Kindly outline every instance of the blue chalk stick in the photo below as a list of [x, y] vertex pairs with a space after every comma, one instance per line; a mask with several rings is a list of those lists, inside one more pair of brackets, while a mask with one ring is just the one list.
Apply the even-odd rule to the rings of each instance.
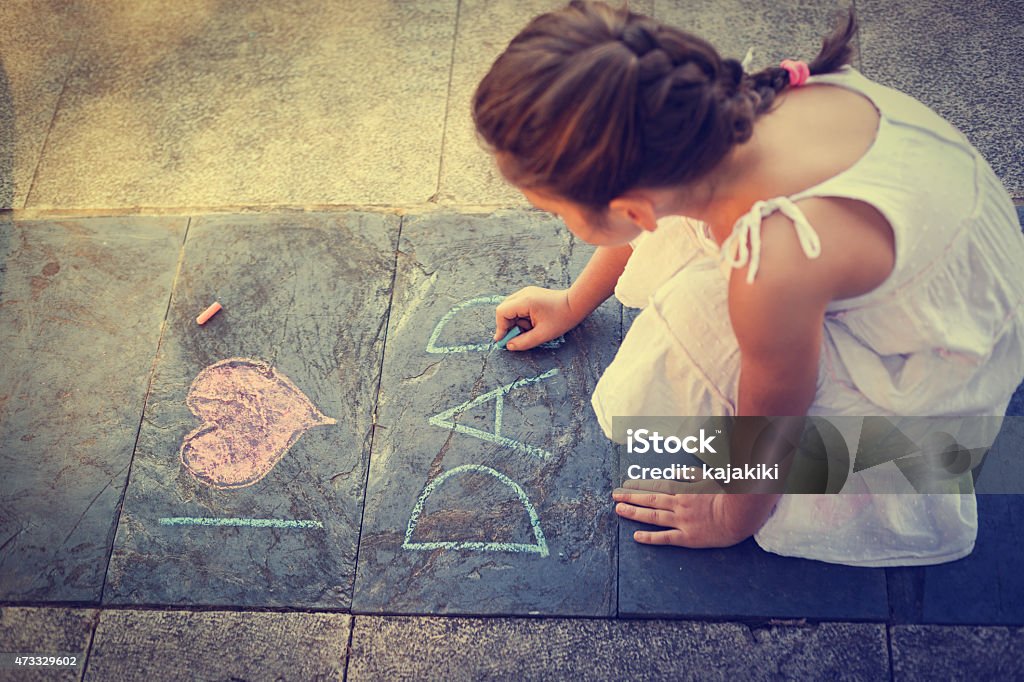
[[509, 331], [504, 338], [495, 343], [495, 347], [504, 349], [509, 341], [519, 335], [523, 331], [517, 326], [513, 326]]

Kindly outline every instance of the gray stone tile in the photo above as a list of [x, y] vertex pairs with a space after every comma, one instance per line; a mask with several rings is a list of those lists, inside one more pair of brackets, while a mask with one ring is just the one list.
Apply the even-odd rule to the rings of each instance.
[[[1019, 569], [1024, 553], [1017, 539], [1024, 530], [1024, 498], [1020, 494], [1024, 487], [1024, 475], [1021, 470], [1020, 454], [1024, 446], [1024, 420], [1011, 401], [1010, 411], [1016, 414], [1003, 420], [1001, 432], [986, 455], [975, 481], [979, 523], [978, 536], [972, 553], [963, 559], [935, 566], [886, 568], [891, 614], [895, 623], [978, 624], [1024, 625], [1024, 576]], [[1018, 390], [1017, 401], [1024, 392]]]
[[566, 286], [592, 250], [575, 245], [559, 221], [535, 213], [503, 212], [487, 216], [435, 214], [405, 219], [388, 336], [361, 539], [353, 611], [378, 613], [563, 614], [610, 615], [615, 609], [615, 542], [610, 485], [616, 457], [611, 443], [603, 437], [589, 403], [591, 391], [619, 341], [619, 308], [610, 302], [569, 335], [559, 348], [517, 352], [487, 347], [494, 329], [494, 301], [462, 308], [463, 303], [481, 297], [508, 294], [525, 285]]
[[286, 4], [189, 0], [152, 4], [92, 2], [80, 21], [83, 36], [28, 206], [32, 208], [365, 204], [395, 205], [423, 202], [435, 194], [457, 2], [449, 0], [404, 3], [299, 1]]
[[643, 545], [632, 539], [633, 531], [640, 529], [660, 529], [621, 519], [619, 541], [619, 614], [646, 617], [665, 616], [727, 618], [763, 617], [868, 620], [885, 621], [889, 615], [884, 569], [857, 568], [776, 555], [761, 550], [752, 539], [728, 549], [696, 549]]
[[954, 627], [907, 625], [891, 626], [891, 642], [894, 680], [972, 679], [981, 680], [1011, 680], [1024, 678], [1024, 629], [999, 627]]
[[959, 128], [986, 158], [1014, 197], [1024, 199], [1024, 111], [1021, 106], [1021, 83], [1024, 79], [1024, 24], [1021, 19], [1021, 8], [1018, 0], [990, 0], [979, 3], [965, 3], [952, 1], [902, 3], [896, 10], [891, 2], [880, 0], [858, 0], [856, 7], [863, 24], [860, 41], [865, 75], [916, 97]]
[[923, 572], [922, 603], [922, 621], [926, 623], [961, 624], [1024, 625], [1024, 574], [1020, 569], [1024, 554], [1019, 538], [1024, 534], [1024, 495], [979, 494], [977, 498], [979, 522], [978, 536], [974, 550], [969, 556], [954, 562], [926, 567]]
[[42, 3], [29, 0], [14, 0], [0, 3], [0, 88], [0, 209], [23, 207], [70, 67], [78, 35], [77, 26], [80, 10], [79, 3]]
[[101, 616], [89, 657], [85, 680], [99, 682], [114, 680], [126, 682], [143, 682], [186, 679], [200, 681], [247, 680], [341, 680], [344, 674], [346, 650], [350, 634], [351, 617], [344, 614], [316, 613], [206, 612], [105, 610]]
[[825, 623], [812, 626], [771, 626], [752, 630], [743, 624], [664, 621], [370, 617], [356, 616], [347, 680], [480, 680], [484, 679], [667, 680], [887, 679], [889, 673], [885, 625]]
[[[190, 226], [182, 268], [176, 284], [117, 533], [104, 602], [120, 604], [347, 607], [350, 600], [373, 409], [378, 380], [399, 221], [395, 216], [355, 213], [334, 214], [299, 213], [222, 216], [195, 219]], [[224, 309], [203, 326], [196, 325], [195, 317], [216, 299]], [[211, 519], [239, 525], [204, 525], [171, 519]]]
[[55, 222], [0, 222], [0, 472], [0, 599], [12, 600], [99, 601], [117, 516], [117, 507], [122, 496], [187, 221], [181, 218], [96, 219]]
[[85, 660], [92, 634], [99, 619], [99, 611], [91, 609], [0, 607], [0, 652], [43, 656], [74, 655], [76, 665], [72, 667], [6, 668], [0, 663], [0, 679], [22, 682], [65, 680], [79, 680], [85, 667]]
[[996, 438], [982, 460], [980, 467], [974, 469], [975, 491], [983, 495], [1003, 495], [1024, 494], [1024, 466], [1019, 455], [1024, 451], [1024, 417], [1021, 406], [1024, 401], [1024, 385], [1018, 387], [1007, 409], [1007, 416], [1001, 420], [1001, 428]]

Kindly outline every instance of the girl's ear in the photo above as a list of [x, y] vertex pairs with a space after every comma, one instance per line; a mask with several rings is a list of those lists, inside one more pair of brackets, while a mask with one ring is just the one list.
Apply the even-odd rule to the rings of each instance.
[[655, 230], [657, 225], [657, 218], [653, 201], [645, 197], [636, 195], [625, 195], [612, 200], [609, 204], [609, 209], [613, 214], [631, 221], [642, 229], [649, 231]]

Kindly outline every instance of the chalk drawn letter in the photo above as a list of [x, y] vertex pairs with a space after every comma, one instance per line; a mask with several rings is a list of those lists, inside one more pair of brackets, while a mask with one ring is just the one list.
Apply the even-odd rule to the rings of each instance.
[[234, 489], [252, 485], [266, 476], [305, 432], [313, 426], [335, 424], [337, 420], [324, 416], [304, 394], [285, 376], [263, 361], [243, 358], [230, 358], [211, 365], [202, 370], [193, 381], [186, 399], [187, 407], [204, 422], [184, 438], [180, 451], [180, 458], [185, 467], [200, 481], [218, 489]]
[[[536, 553], [543, 557], [547, 557], [549, 553], [547, 544], [541, 528], [539, 518], [535, 509], [522, 487], [503, 474], [491, 468], [477, 464], [467, 464], [452, 469], [439, 475], [427, 484], [417, 500], [409, 520], [402, 548], [410, 550], [459, 549], [483, 551]], [[522, 503], [528, 514], [536, 543], [524, 543], [464, 541], [442, 541], [412, 542], [412, 537], [427, 498], [442, 484], [451, 477], [466, 472], [477, 472], [491, 475], [512, 489]]]
[[[436, 325], [429, 338], [426, 348], [426, 353], [439, 354], [445, 354], [469, 352], [486, 352], [498, 347], [498, 342], [460, 344], [445, 346], [438, 346], [438, 340], [443, 329], [461, 311], [470, 307], [485, 305], [495, 305], [502, 302], [505, 297], [500, 295], [491, 295], [473, 298], [460, 303], [447, 312]], [[539, 344], [543, 348], [556, 348], [565, 342], [564, 336]]]
[[[521, 379], [498, 388], [429, 418], [429, 423], [440, 428], [446, 428], [512, 449], [546, 459], [551, 456], [552, 452], [501, 435], [503, 412], [504, 396], [515, 389], [542, 381], [558, 374], [559, 370], [555, 368], [537, 376]], [[466, 411], [491, 400], [495, 403], [494, 431], [490, 432], [454, 422], [455, 417]]]

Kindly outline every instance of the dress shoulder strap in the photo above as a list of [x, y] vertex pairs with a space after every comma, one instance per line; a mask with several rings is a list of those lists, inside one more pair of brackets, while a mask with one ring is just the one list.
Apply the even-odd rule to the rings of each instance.
[[792, 220], [803, 252], [810, 260], [820, 256], [821, 248], [819, 237], [800, 209], [788, 197], [779, 197], [764, 201], [757, 201], [748, 212], [737, 221], [730, 236], [721, 244], [721, 257], [729, 268], [741, 268], [749, 264], [746, 281], [753, 284], [759, 266], [761, 251], [761, 224], [763, 219], [778, 210]]

